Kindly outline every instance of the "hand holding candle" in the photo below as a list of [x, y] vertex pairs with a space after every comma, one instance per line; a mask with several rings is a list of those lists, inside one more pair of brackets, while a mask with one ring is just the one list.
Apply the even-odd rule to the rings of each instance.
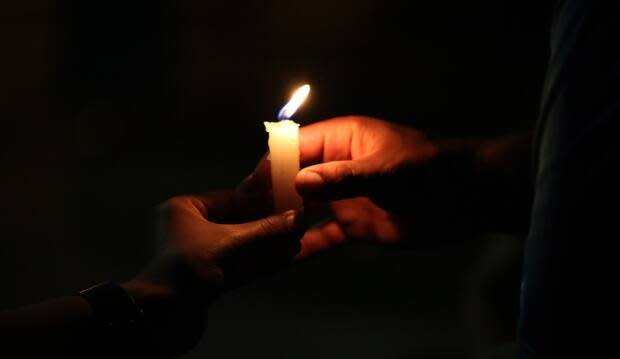
[[272, 188], [275, 210], [277, 213], [292, 209], [299, 209], [303, 203], [295, 188], [295, 178], [300, 169], [299, 154], [299, 125], [289, 119], [305, 100], [309, 93], [310, 89], [310, 85], [304, 85], [295, 91], [291, 99], [281, 110], [278, 116], [278, 122], [265, 122], [266, 131], [269, 133], [269, 144], [271, 167]]

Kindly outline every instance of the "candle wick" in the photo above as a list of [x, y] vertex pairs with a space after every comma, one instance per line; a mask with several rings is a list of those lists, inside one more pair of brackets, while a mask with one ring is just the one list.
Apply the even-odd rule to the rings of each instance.
[[290, 119], [291, 118], [286, 115], [286, 106], [284, 106], [279, 112], [277, 116], [278, 121], [281, 121]]
[[293, 115], [304, 102], [308, 95], [310, 91], [310, 86], [306, 84], [297, 89], [287, 104], [284, 106], [282, 108], [278, 114], [277, 118], [279, 121], [286, 120], [290, 119]]

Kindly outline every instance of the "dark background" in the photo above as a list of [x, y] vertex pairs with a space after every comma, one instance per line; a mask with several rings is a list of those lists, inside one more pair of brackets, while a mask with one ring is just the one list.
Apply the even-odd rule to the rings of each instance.
[[[69, 293], [102, 280], [128, 278], [149, 259], [149, 208], [176, 194], [232, 187], [251, 170], [267, 147], [262, 121], [273, 119], [295, 86], [307, 82], [314, 86], [310, 100], [296, 118], [305, 123], [342, 114], [363, 114], [403, 122], [438, 135], [462, 136], [499, 135], [531, 127], [536, 119], [539, 93], [546, 62], [549, 6], [546, 2], [503, 1], [422, 1], [324, 0], [247, 2], [135, 0], [67, 1], [3, 0], [0, 9], [0, 304], [9, 307]], [[520, 239], [497, 234], [481, 236], [467, 243], [439, 251], [410, 252], [356, 245], [342, 248], [222, 298], [210, 311], [210, 325], [205, 339], [189, 357], [232, 358], [249, 356], [269, 358], [357, 357], [362, 358], [467, 358], [502, 347], [514, 334]]]

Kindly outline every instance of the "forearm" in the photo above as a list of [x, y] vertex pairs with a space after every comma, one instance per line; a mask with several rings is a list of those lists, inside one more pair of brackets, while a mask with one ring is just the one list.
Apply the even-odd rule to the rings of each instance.
[[96, 314], [88, 301], [79, 295], [58, 298], [0, 313], [0, 357], [32, 357], [45, 356], [70, 358], [86, 356], [91, 357], [121, 357], [135, 355], [142, 356], [173, 357], [185, 352], [195, 345], [201, 336], [204, 316], [202, 310], [205, 306], [198, 303], [179, 302], [174, 294], [164, 287], [137, 280], [133, 280], [120, 285], [133, 298], [145, 315], [142, 321], [128, 327], [108, 328], [96, 318]]
[[530, 176], [531, 170], [531, 133], [527, 132], [504, 137], [489, 139], [459, 139], [438, 141], [442, 153], [439, 167], [445, 167], [438, 172], [445, 178], [440, 181], [440, 187], [445, 188], [445, 192], [438, 195], [445, 202], [454, 201], [449, 208], [453, 213], [454, 219], [474, 232], [506, 232], [518, 234], [526, 233], [529, 222], [529, 213], [533, 192]]
[[88, 335], [88, 329], [92, 314], [91, 308], [87, 301], [78, 296], [67, 296], [32, 305], [27, 306], [12, 310], [0, 312], [0, 335], [2, 344], [0, 346], [0, 357], [34, 357], [38, 355], [64, 355], [77, 353], [80, 345]]

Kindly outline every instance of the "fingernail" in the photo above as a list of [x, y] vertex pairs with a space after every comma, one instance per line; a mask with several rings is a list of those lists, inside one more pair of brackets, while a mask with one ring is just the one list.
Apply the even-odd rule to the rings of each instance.
[[287, 211], [283, 214], [285, 218], [288, 229], [291, 230], [295, 229], [296, 225], [296, 211], [292, 210], [288, 210], [290, 211]]
[[324, 181], [322, 177], [317, 173], [312, 171], [301, 171], [297, 176], [297, 182], [305, 186], [318, 186], [324, 183]]

